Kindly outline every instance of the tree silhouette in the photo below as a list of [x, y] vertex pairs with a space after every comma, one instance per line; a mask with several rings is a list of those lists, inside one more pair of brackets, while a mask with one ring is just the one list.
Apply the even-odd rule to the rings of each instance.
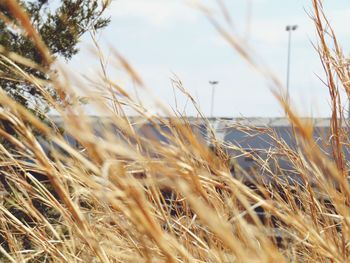
[[[57, 1], [39, 0], [31, 1], [19, 1], [19, 3], [27, 12], [30, 18], [32, 24], [39, 34], [54, 58], [61, 57], [67, 60], [71, 59], [79, 51], [78, 46], [79, 41], [82, 35], [88, 31], [93, 30], [97, 31], [107, 26], [110, 20], [102, 16], [106, 6], [93, 0], [63, 0]], [[33, 42], [23, 31], [11, 12], [5, 1], [0, 1], [0, 44], [5, 53], [10, 52], [14, 52], [21, 56], [34, 62], [38, 65], [46, 68], [52, 71], [45, 62], [37, 48]], [[14, 71], [9, 61], [0, 58], [0, 85], [7, 93], [17, 101], [31, 110], [40, 109], [45, 111], [49, 109], [49, 104], [45, 99], [42, 92], [33, 83]], [[26, 66], [21, 66], [21, 70], [38, 79], [44, 81], [44, 90], [56, 99], [60, 100], [50, 84], [50, 78], [48, 73], [39, 69]]]

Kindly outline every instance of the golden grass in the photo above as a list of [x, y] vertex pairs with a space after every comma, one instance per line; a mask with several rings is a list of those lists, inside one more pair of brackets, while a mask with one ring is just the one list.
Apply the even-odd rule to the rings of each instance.
[[[347, 181], [348, 165], [343, 150], [348, 147], [347, 131], [338, 90], [342, 88], [349, 94], [349, 70], [336, 38], [323, 12], [321, 1], [313, 0], [314, 11], [312, 15], [319, 38], [318, 51], [325, 70], [332, 103], [331, 140], [332, 156], [327, 156], [317, 145], [312, 136], [312, 126], [297, 117], [278, 91], [283, 87], [274, 75], [255, 62], [254, 55], [233, 35], [207, 13], [211, 22], [240, 55], [272, 84], [277, 98], [286, 111], [298, 141], [298, 149], [293, 149], [284, 143], [273, 131], [257, 129], [257, 132], [267, 132], [276, 142], [276, 153], [268, 153], [269, 160], [256, 158], [257, 166], [274, 179], [274, 184], [267, 184], [257, 178], [254, 189], [250, 188], [241, 180], [246, 172], [236, 167], [237, 178], [231, 176], [226, 148], [235, 146], [225, 145], [217, 140], [209, 122], [203, 118], [209, 129], [211, 143], [215, 145], [215, 153], [194, 134], [185, 116], [177, 116], [159, 101], [158, 106], [168, 118], [153, 115], [131, 94], [120, 85], [109, 80], [105, 73], [97, 87], [105, 93], [103, 98], [90, 97], [95, 107], [109, 113], [102, 126], [102, 135], [96, 136], [92, 122], [74, 102], [76, 95], [71, 87], [65, 85], [63, 72], [61, 81], [53, 79], [51, 84], [60, 92], [66, 103], [60, 104], [47, 97], [63, 120], [63, 129], [79, 142], [80, 148], [70, 146], [57, 128], [41, 121], [6, 95], [4, 91], [0, 91], [1, 120], [13, 128], [12, 134], [1, 126], [0, 160], [2, 185], [0, 211], [0, 261], [5, 262], [241, 262], [348, 262], [350, 258], [350, 212], [349, 205], [350, 189]], [[143, 137], [136, 131], [135, 119], [125, 115], [123, 111], [127, 106], [139, 113], [143, 122], [150, 122], [170, 141], [169, 145]], [[17, 77], [32, 82], [42, 91], [45, 83], [18, 69], [20, 64], [40, 68], [17, 55], [4, 52], [1, 56]], [[15, 1], [8, 1], [12, 11], [35, 42], [47, 61], [51, 61], [46, 49], [25, 15]], [[293, 171], [303, 180], [303, 185], [293, 186], [284, 182], [273, 165], [281, 156], [291, 162]], [[121, 55], [115, 54], [124, 69], [141, 89], [146, 89], [140, 76]], [[50, 153], [44, 150], [38, 140], [38, 133], [51, 143]], [[197, 106], [179, 80], [174, 80], [175, 86]], [[261, 221], [255, 211], [260, 206], [265, 212], [265, 220]], [[169, 127], [169, 134], [161, 130], [162, 124]], [[225, 12], [226, 21], [230, 22], [229, 14]], [[104, 99], [107, 93], [109, 103]]]

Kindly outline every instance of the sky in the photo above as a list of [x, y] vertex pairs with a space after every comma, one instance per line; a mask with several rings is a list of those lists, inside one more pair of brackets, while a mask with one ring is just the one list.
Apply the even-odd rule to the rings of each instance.
[[[108, 71], [110, 78], [132, 90], [131, 82], [114, 63], [115, 59], [113, 53], [115, 49], [130, 62], [156, 97], [171, 107], [190, 115], [196, 115], [196, 111], [178, 91], [174, 92], [170, 79], [175, 75], [179, 77], [186, 88], [198, 102], [203, 113], [209, 116], [211, 109], [211, 88], [209, 81], [214, 80], [219, 81], [215, 93], [213, 115], [219, 117], [282, 117], [284, 113], [263, 77], [254, 71], [220, 35], [209, 22], [205, 15], [186, 0], [114, 0], [108, 10], [112, 23], [97, 36], [105, 57], [109, 60]], [[286, 80], [288, 35], [285, 29], [286, 25], [297, 24], [299, 28], [292, 34], [290, 81], [290, 96], [293, 105], [301, 116], [326, 117], [330, 115], [330, 108], [327, 88], [322, 83], [319, 78], [324, 76], [318, 56], [312, 45], [317, 42], [313, 23], [308, 14], [311, 9], [311, 0], [223, 0], [232, 19], [232, 32], [243, 39], [265, 65], [285, 84]], [[343, 47], [345, 55], [349, 53], [350, 43], [348, 24], [350, 13], [350, 5], [347, 0], [325, 1], [325, 10]], [[77, 73], [90, 76], [98, 72], [98, 60], [91, 55], [93, 48], [91, 37], [86, 34], [80, 45], [81, 52], [67, 65]], [[200, 0], [201, 4], [207, 6], [215, 18], [224, 23], [216, 0]], [[149, 100], [146, 96], [141, 99]]]

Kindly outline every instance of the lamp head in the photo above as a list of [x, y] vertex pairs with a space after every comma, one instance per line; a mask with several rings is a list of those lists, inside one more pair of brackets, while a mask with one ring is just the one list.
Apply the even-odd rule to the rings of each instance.
[[295, 31], [298, 27], [298, 25], [287, 25], [286, 27], [286, 31]]

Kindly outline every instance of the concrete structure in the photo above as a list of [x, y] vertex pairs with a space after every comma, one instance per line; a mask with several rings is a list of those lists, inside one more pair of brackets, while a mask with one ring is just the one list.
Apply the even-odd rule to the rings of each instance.
[[[228, 152], [233, 158], [236, 164], [247, 171], [256, 174], [263, 174], [264, 172], [254, 159], [258, 158], [265, 160], [276, 161], [269, 157], [277, 155], [277, 142], [271, 134], [275, 135], [279, 141], [282, 141], [291, 148], [295, 149], [297, 144], [294, 138], [293, 130], [288, 121], [284, 118], [227, 118], [223, 119], [213, 118], [209, 118], [208, 122], [198, 118], [189, 118], [186, 123], [182, 120], [171, 119], [171, 123], [179, 125], [188, 125], [195, 134], [199, 140], [210, 145], [212, 139], [207, 124], [209, 123], [216, 133], [217, 139], [221, 140], [226, 146]], [[170, 143], [168, 137], [172, 132], [172, 128], [157, 121], [158, 129], [151, 123], [142, 118], [132, 117], [130, 120], [136, 131], [140, 136], [154, 141], [165, 143]], [[329, 148], [329, 143], [324, 143], [329, 141], [330, 135], [330, 128], [329, 130], [330, 119], [323, 118], [321, 119], [308, 119], [314, 124], [314, 138], [322, 149], [327, 154], [332, 158]], [[120, 132], [111, 119], [98, 117], [89, 117], [96, 135], [101, 137], [105, 126], [113, 130], [116, 134]], [[293, 170], [289, 162], [281, 154], [276, 164], [270, 167], [281, 168], [275, 173], [280, 173], [293, 174]], [[77, 145], [76, 140], [68, 134], [64, 134], [67, 141], [73, 146]], [[62, 119], [55, 117], [54, 121], [58, 126], [62, 126]], [[350, 154], [346, 151], [346, 158], [350, 161]], [[164, 123], [169, 123], [169, 119], [164, 119]], [[255, 171], [258, 166], [260, 171]]]
[[[295, 132], [286, 119], [282, 118], [277, 118], [269, 119], [259, 118], [257, 119], [244, 119], [226, 120], [221, 123], [221, 129], [224, 135], [223, 141], [227, 146], [228, 151], [235, 160], [236, 164], [252, 175], [269, 175], [270, 173], [266, 168], [272, 169], [272, 173], [275, 175], [285, 176], [288, 181], [296, 181], [300, 182], [300, 178], [291, 163], [283, 153], [278, 145], [280, 141], [284, 143], [293, 150], [297, 150], [297, 143], [293, 133]], [[313, 137], [317, 144], [325, 155], [331, 160], [333, 159], [330, 143], [331, 134], [329, 125], [331, 120], [326, 118], [322, 119], [308, 119], [314, 124]], [[345, 144], [343, 147], [346, 160], [350, 160], [350, 154]], [[257, 158], [266, 163], [265, 167], [256, 162]], [[299, 146], [298, 151], [303, 150]], [[239, 147], [241, 149], [234, 149]]]

